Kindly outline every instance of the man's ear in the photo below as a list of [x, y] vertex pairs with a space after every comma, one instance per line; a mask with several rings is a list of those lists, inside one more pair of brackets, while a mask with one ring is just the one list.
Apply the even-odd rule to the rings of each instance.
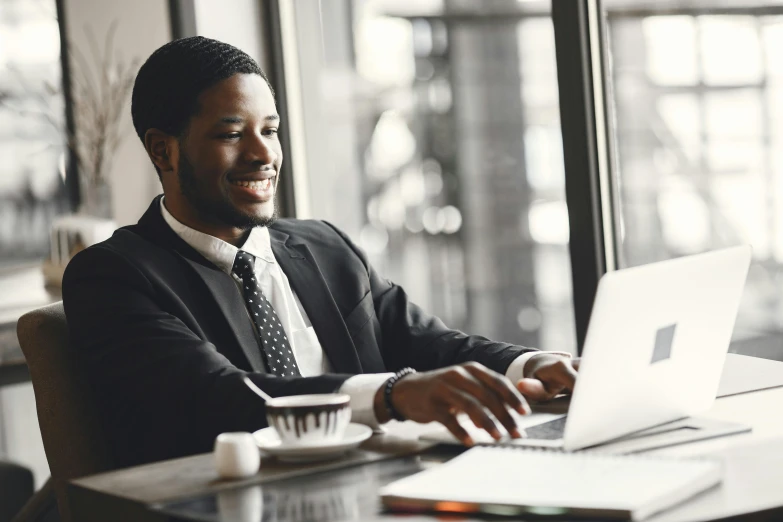
[[175, 170], [179, 162], [179, 142], [177, 138], [166, 133], [158, 129], [152, 128], [146, 131], [144, 142], [148, 155], [161, 172], [161, 174]]

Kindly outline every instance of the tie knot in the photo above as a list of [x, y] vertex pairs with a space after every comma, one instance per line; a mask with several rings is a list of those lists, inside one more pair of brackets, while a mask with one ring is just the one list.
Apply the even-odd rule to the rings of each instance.
[[254, 267], [255, 257], [251, 254], [242, 250], [238, 250], [234, 262], [232, 269], [232, 272], [243, 280], [247, 277], [254, 277]]

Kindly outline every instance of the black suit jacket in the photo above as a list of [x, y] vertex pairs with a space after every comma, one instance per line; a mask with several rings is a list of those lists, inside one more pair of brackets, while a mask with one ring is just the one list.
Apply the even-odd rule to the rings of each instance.
[[270, 228], [272, 250], [303, 305], [335, 374], [306, 378], [284, 378], [265, 374], [260, 349], [241, 295], [232, 278], [185, 243], [163, 220], [157, 197], [137, 225], [121, 228], [108, 240], [77, 254], [67, 267], [63, 283], [63, 299], [72, 342], [97, 399], [97, 407], [118, 467], [209, 451], [217, 434], [227, 431], [254, 431], [266, 425], [264, 403], [244, 386], [240, 378], [248, 374], [257, 385], [273, 396], [336, 391], [351, 374], [395, 371], [408, 365], [422, 371], [475, 360], [503, 374], [512, 360], [528, 349], [465, 334], [451, 329], [409, 301], [403, 289], [375, 272], [360, 249], [332, 225], [321, 221], [279, 219]]

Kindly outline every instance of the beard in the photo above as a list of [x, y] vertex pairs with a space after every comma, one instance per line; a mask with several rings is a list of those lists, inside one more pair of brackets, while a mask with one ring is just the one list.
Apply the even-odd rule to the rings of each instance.
[[277, 205], [275, 204], [274, 211], [271, 216], [260, 216], [246, 213], [236, 208], [226, 194], [219, 194], [219, 198], [211, 198], [207, 196], [209, 189], [204, 186], [195, 175], [195, 169], [184, 154], [181, 154], [178, 168], [178, 176], [181, 193], [198, 213], [201, 218], [208, 222], [215, 222], [225, 224], [243, 230], [247, 230], [257, 227], [265, 227], [271, 225], [277, 218]]

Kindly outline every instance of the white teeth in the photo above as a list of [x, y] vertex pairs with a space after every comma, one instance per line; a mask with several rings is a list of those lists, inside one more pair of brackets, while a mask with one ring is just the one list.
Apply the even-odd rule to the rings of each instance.
[[265, 179], [267, 180], [255, 181], [232, 181], [233, 184], [244, 187], [259, 191], [264, 190], [268, 190], [271, 185], [271, 179]]

